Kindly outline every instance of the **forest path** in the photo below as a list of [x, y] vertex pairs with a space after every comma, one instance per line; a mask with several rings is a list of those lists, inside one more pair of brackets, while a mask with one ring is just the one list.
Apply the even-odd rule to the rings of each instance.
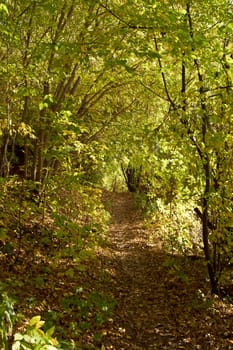
[[117, 303], [111, 319], [104, 332], [103, 344], [102, 348], [108, 350], [146, 350], [167, 349], [171, 350], [186, 349], [212, 349], [230, 349], [229, 344], [226, 340], [221, 340], [223, 331], [219, 325], [222, 321], [221, 317], [212, 320], [206, 303], [199, 299], [197, 292], [198, 288], [206, 288], [206, 281], [200, 277], [203, 273], [203, 263], [199, 261], [194, 262], [182, 257], [170, 257], [161, 248], [160, 242], [149, 244], [149, 234], [145, 227], [143, 218], [136, 206], [131, 193], [112, 193], [105, 195], [104, 201], [113, 218], [109, 230], [109, 238], [107, 246], [102, 253], [103, 269], [108, 274], [106, 289], [111, 291]]

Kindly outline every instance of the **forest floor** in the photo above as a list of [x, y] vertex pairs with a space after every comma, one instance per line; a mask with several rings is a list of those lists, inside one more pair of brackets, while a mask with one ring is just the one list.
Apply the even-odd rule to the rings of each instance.
[[57, 338], [62, 342], [62, 349], [72, 349], [64, 344], [73, 340], [75, 350], [177, 350], [181, 349], [194, 350], [233, 350], [233, 299], [212, 297], [209, 292], [209, 286], [204, 259], [200, 258], [169, 253], [164, 248], [161, 240], [153, 240], [142, 212], [137, 206], [131, 193], [114, 193], [104, 192], [103, 201], [106, 209], [111, 216], [106, 242], [94, 249], [96, 254], [85, 256], [82, 265], [71, 256], [60, 258], [56, 239], [47, 240], [49, 229], [44, 229], [46, 241], [40, 246], [40, 238], [43, 232], [32, 228], [25, 231], [22, 238], [20, 254], [16, 261], [12, 252], [0, 256], [0, 286], [16, 299], [15, 312], [22, 315], [15, 325], [15, 331], [21, 331], [32, 316], [39, 315], [45, 320], [47, 329], [55, 324]]
[[193, 259], [189, 257], [168, 254], [162, 249], [161, 242], [152, 242], [140, 211], [136, 208], [134, 200], [130, 193], [111, 193], [104, 196], [105, 205], [112, 215], [112, 220], [109, 230], [108, 244], [98, 253], [102, 263], [102, 267], [109, 277], [105, 286], [106, 290], [111, 291], [116, 301], [116, 307], [104, 331], [102, 350], [123, 350], [127, 349], [136, 350], [146, 350], [167, 349], [172, 350], [185, 349], [190, 350], [194, 349], [213, 350], [233, 349], [233, 306], [231, 302], [217, 297], [212, 297], [208, 292], [209, 285], [207, 280], [206, 269], [203, 259]]

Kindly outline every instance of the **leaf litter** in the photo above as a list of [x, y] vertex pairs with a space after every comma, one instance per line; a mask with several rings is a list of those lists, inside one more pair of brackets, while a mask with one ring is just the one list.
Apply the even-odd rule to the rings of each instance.
[[167, 349], [171, 350], [184, 349], [207, 349], [216, 350], [233, 349], [233, 307], [232, 300], [223, 299], [209, 294], [209, 285], [204, 259], [194, 259], [181, 255], [172, 255], [164, 251], [159, 240], [151, 242], [148, 231], [144, 222], [143, 216], [136, 206], [132, 195], [128, 193], [106, 194], [105, 203], [111, 203], [110, 210], [112, 217], [107, 245], [101, 253], [102, 267], [109, 276], [106, 290], [111, 291], [117, 303], [109, 323], [105, 328], [103, 343], [105, 350], [116, 350], [125, 349], [146, 350]]
[[[28, 319], [40, 313], [50, 327], [55, 324], [57, 339], [72, 340], [76, 345], [76, 350], [98, 349], [107, 350], [158, 350], [162, 349], [175, 350], [179, 349], [228, 350], [233, 349], [233, 301], [210, 296], [205, 263], [203, 259], [192, 260], [188, 257], [181, 255], [172, 255], [163, 250], [160, 239], [152, 242], [142, 214], [130, 193], [112, 193], [104, 192], [103, 199], [106, 208], [112, 215], [106, 242], [100, 247], [96, 247], [96, 257], [87, 257], [80, 271], [78, 263], [68, 257], [57, 260], [39, 251], [33, 258], [29, 256], [30, 248], [26, 242], [26, 255], [9, 270], [6, 258], [1, 261], [1, 279], [14, 293], [17, 300], [17, 313], [22, 314]], [[20, 319], [17, 330], [23, 327]]]

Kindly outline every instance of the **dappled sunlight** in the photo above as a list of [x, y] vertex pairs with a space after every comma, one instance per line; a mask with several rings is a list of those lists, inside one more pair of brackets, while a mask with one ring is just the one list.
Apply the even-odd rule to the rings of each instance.
[[[116, 299], [116, 307], [109, 323], [104, 332], [103, 344], [107, 350], [129, 349], [171, 349], [229, 349], [231, 342], [231, 326], [233, 319], [233, 312], [232, 305], [217, 298], [212, 298], [208, 291], [208, 284], [205, 264], [202, 258], [194, 260], [190, 257], [169, 254], [162, 250], [160, 244], [150, 244], [149, 235], [145, 228], [143, 220], [140, 216], [136, 223], [132, 214], [134, 210], [134, 218], [136, 213], [129, 195], [114, 195], [113, 211], [115, 206], [118, 217], [110, 227], [109, 240], [107, 246], [100, 257], [102, 261], [104, 270], [109, 277], [108, 288]], [[223, 311], [225, 307], [228, 311]]]
[[1, 1], [0, 6], [0, 86], [0, 350], [50, 349], [57, 350], [233, 350], [233, 132], [233, 27], [232, 22], [233, 0], [188, 1], [156, 0], [62, 0], [26, 1]]

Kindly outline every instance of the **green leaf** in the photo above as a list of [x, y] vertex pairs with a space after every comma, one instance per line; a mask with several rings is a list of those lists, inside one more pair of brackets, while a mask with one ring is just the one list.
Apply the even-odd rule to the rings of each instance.
[[53, 334], [55, 330], [55, 327], [54, 326], [52, 327], [46, 331], [46, 336], [51, 337]]
[[14, 340], [19, 341], [23, 339], [23, 335], [20, 333], [16, 333], [14, 336]]
[[[17, 341], [13, 343], [12, 348], [12, 350], [20, 350], [21, 346], [20, 340], [19, 342], [17, 339]], [[21, 336], [23, 335], [19, 334], [17, 334]]]
[[161, 56], [158, 52], [154, 51], [149, 51], [145, 53], [147, 56], [153, 59], [160, 58]]
[[68, 269], [65, 273], [66, 276], [72, 278], [74, 277], [74, 269], [70, 268], [71, 269]]
[[5, 4], [1, 3], [0, 6], [0, 12], [4, 12], [5, 14], [9, 15], [9, 12], [7, 6]]
[[[32, 326], [36, 326], [36, 328], [39, 328], [44, 324], [44, 321], [41, 321], [41, 316], [39, 315], [37, 316], [32, 317], [30, 321], [29, 320], [29, 325]], [[38, 326], [39, 324], [39, 327]]]
[[48, 102], [53, 103], [54, 101], [53, 95], [49, 94], [48, 94], [44, 96], [44, 101]]
[[7, 229], [1, 227], [0, 230], [0, 241], [6, 242], [4, 241], [6, 240], [8, 235], [7, 234]]
[[29, 344], [36, 344], [36, 338], [28, 334], [26, 334], [23, 336], [23, 340]]
[[44, 109], [48, 108], [48, 103], [46, 102], [43, 102], [39, 103], [39, 110], [42, 111]]

